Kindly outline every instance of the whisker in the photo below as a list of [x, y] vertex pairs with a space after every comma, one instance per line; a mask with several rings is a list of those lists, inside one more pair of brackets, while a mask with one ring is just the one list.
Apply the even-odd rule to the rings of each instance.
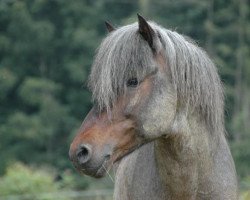
[[113, 183], [114, 183], [114, 181], [111, 175], [110, 176], [109, 170], [106, 169], [104, 165], [104, 164], [103, 162], [102, 166], [110, 178]]

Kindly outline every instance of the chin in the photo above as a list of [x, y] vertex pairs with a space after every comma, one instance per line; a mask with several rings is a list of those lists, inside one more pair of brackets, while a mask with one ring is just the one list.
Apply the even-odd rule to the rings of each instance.
[[83, 169], [81, 166], [77, 166], [75, 167], [80, 174], [89, 176], [95, 178], [101, 178], [105, 176], [107, 172], [108, 171], [110, 170], [112, 166], [108, 163], [111, 163], [107, 160], [105, 160], [105, 161], [98, 165], [97, 167], [93, 166], [92, 166], [88, 168]]

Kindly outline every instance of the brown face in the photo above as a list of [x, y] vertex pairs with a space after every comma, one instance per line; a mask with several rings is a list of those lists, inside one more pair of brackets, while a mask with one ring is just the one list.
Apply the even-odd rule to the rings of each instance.
[[126, 94], [119, 98], [115, 105], [113, 107], [111, 117], [108, 116], [107, 112], [97, 113], [95, 107], [91, 110], [85, 119], [77, 135], [71, 144], [69, 154], [71, 160], [78, 171], [91, 176], [98, 177], [102, 177], [105, 173], [112, 165], [114, 163], [143, 144], [147, 142], [147, 138], [142, 134], [140, 134], [140, 125], [137, 118], [138, 116], [132, 113], [139, 113], [142, 108], [147, 102], [151, 92], [154, 75], [145, 78], [139, 85], [136, 79], [127, 80], [129, 85]]

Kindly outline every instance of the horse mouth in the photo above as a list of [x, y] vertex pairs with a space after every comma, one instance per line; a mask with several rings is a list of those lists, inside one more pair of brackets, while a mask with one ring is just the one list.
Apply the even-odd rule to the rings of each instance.
[[127, 153], [120, 155], [122, 154], [117, 154], [112, 156], [105, 159], [104, 160], [99, 166], [95, 168], [90, 168], [92, 167], [86, 168], [76, 167], [78, 171], [82, 174], [94, 177], [95, 178], [101, 178], [105, 176], [107, 173], [108, 175], [110, 171], [114, 165], [115, 164], [119, 162], [125, 157], [127, 156], [135, 150], [136, 149], [130, 149], [132, 150], [125, 152]]
[[100, 178], [104, 177], [106, 173], [110, 173], [109, 172], [112, 167], [113, 166], [109, 163], [110, 161], [110, 159], [105, 159], [104, 161], [96, 172], [94, 176], [96, 178]]
[[[94, 175], [92, 173], [91, 177], [92, 176], [95, 178], [101, 178], [105, 176], [107, 173], [110, 176], [109, 172], [112, 168], [114, 165], [115, 164], [120, 162], [123, 158], [127, 156], [135, 150], [136, 149], [130, 150], [132, 151], [129, 151], [124, 154], [120, 156], [118, 155], [113, 157], [113, 160], [112, 157], [108, 159], [105, 159]], [[83, 173], [85, 173], [85, 170], [83, 170]]]
[[80, 174], [90, 176], [96, 178], [101, 178], [105, 176], [107, 172], [108, 174], [109, 172], [112, 167], [112, 165], [110, 163], [110, 158], [105, 158], [103, 162], [96, 167], [82, 167], [78, 165], [74, 164], [74, 166], [76, 169]]
[[109, 171], [113, 168], [114, 165], [118, 163], [124, 158], [128, 156], [137, 149], [138, 149], [146, 143], [147, 142], [143, 142], [143, 143], [135, 145], [134, 147], [121, 151], [117, 149], [118, 150], [112, 151], [114, 152], [110, 155], [105, 156], [103, 160], [100, 165], [94, 166], [84, 167], [78, 164], [76, 164], [74, 165], [77, 170], [81, 174], [87, 175], [96, 178], [101, 178], [105, 176], [107, 173], [110, 177]]

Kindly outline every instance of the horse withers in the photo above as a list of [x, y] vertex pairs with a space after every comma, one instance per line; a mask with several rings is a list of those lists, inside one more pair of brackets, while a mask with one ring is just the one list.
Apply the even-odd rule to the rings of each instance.
[[205, 52], [189, 39], [175, 32], [166, 29], [153, 22], [148, 22], [138, 14], [138, 23], [125, 26], [116, 29], [107, 23], [107, 27], [110, 32], [100, 46], [93, 64], [89, 80], [89, 86], [93, 95], [93, 107], [85, 119], [70, 147], [69, 156], [76, 169], [81, 173], [95, 177], [103, 177], [115, 164], [115, 181], [114, 200], [158, 200], [169, 199], [178, 200], [195, 199], [224, 200], [237, 199], [237, 181], [234, 163], [225, 137], [224, 122], [224, 103], [222, 86], [216, 68]]

